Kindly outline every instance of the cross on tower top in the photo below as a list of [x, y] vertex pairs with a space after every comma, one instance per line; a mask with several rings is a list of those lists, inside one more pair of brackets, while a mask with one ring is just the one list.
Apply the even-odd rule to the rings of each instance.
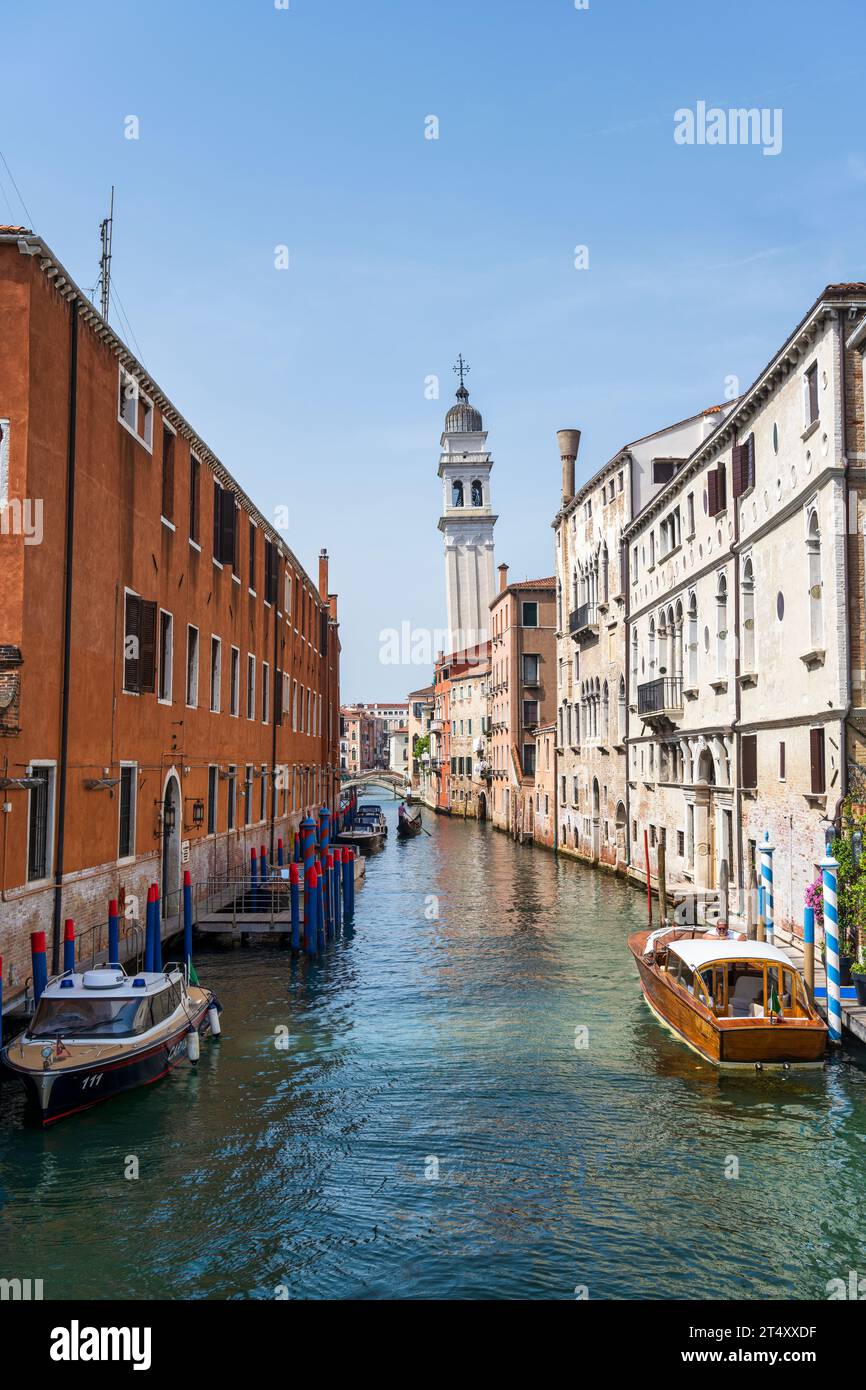
[[461, 353], [458, 357], [458, 361], [452, 370], [459, 375], [460, 384], [460, 388], [464, 388], [464, 377], [470, 370], [469, 364], [465, 363]]

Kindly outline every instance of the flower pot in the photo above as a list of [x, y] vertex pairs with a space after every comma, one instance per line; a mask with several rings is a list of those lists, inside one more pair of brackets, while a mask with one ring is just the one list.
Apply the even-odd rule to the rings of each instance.
[[851, 967], [855, 960], [854, 955], [846, 955], [840, 954], [839, 960], [840, 964], [840, 982], [842, 986], [847, 986], [852, 984]]
[[852, 979], [856, 988], [858, 1004], [862, 1006], [866, 1006], [866, 973], [852, 973]]

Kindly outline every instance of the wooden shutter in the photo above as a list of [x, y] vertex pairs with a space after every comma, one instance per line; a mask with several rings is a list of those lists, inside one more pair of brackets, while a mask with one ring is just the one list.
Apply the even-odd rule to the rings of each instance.
[[786, 745], [784, 741], [780, 741], [779, 746], [779, 776], [780, 780], [785, 780], [786, 774]]
[[218, 481], [214, 478], [214, 503], [213, 526], [213, 556], [217, 561], [221, 561], [221, 527], [222, 505], [222, 489]]
[[718, 475], [716, 470], [713, 470], [708, 473], [707, 478], [708, 512], [709, 516], [716, 516], [719, 510], [718, 499]]
[[747, 439], [745, 447], [747, 452], [746, 463], [746, 479], [744, 491], [754, 487], [755, 483], [755, 437], [753, 432]]
[[234, 496], [225, 489], [221, 489], [220, 544], [220, 553], [218, 557], [222, 563], [234, 566], [235, 550], [235, 517], [236, 509]]
[[163, 426], [162, 495], [162, 516], [170, 521], [174, 521], [174, 435]]
[[812, 728], [810, 732], [811, 789], [813, 794], [823, 794], [826, 790], [825, 767], [825, 741], [823, 728]]
[[275, 708], [275, 722], [281, 725], [283, 717], [283, 673], [276, 669], [275, 676], [274, 706]]
[[140, 654], [139, 673], [139, 689], [143, 692], [153, 692], [155, 688], [157, 611], [157, 602], [141, 600]]
[[124, 689], [131, 692], [138, 692], [140, 679], [141, 602], [139, 596], [127, 594], [125, 598], [124, 647]]
[[189, 526], [189, 537], [197, 543], [199, 539], [199, 496], [200, 466], [199, 461], [190, 455], [190, 473], [189, 506], [190, 511]]
[[732, 496], [738, 499], [746, 490], [747, 484], [746, 480], [747, 474], [747, 446], [734, 444], [732, 451], [731, 471], [732, 481]]
[[724, 463], [720, 462], [717, 467], [716, 471], [717, 475], [717, 487], [716, 491], [717, 511], [720, 512], [725, 509], [727, 500], [726, 489], [726, 469]]
[[757, 735], [742, 735], [741, 744], [741, 784], [743, 788], [755, 788], [757, 784]]

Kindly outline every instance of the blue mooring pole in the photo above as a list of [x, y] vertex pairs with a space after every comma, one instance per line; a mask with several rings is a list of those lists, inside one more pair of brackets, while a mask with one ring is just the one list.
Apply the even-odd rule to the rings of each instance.
[[291, 949], [297, 952], [300, 948], [300, 898], [299, 867], [295, 862], [289, 865], [290, 889], [291, 941]]
[[323, 873], [320, 862], [316, 867], [316, 894], [318, 930], [317, 935], [317, 945], [319, 952], [324, 951], [326, 942], [325, 894], [324, 892]]
[[38, 1004], [47, 982], [46, 940], [44, 931], [31, 932], [31, 953], [34, 1002]]
[[346, 925], [351, 921], [353, 912], [352, 902], [351, 879], [353, 868], [351, 861], [351, 849], [345, 848], [343, 854], [342, 872], [343, 884], [344, 918]]
[[339, 846], [334, 849], [333, 860], [333, 866], [331, 875], [334, 928], [335, 934], [339, 934], [341, 930], [341, 883], [342, 861], [342, 851]]
[[153, 920], [154, 910], [154, 885], [149, 885], [146, 912], [145, 934], [144, 973], [152, 973], [154, 969], [154, 924]]
[[66, 919], [64, 926], [63, 961], [63, 967], [64, 973], [74, 973], [75, 961], [75, 935], [73, 919]]
[[804, 978], [810, 1002], [814, 1003], [814, 956], [815, 934], [815, 909], [806, 905], [804, 909], [803, 920], [804, 961]]
[[183, 899], [184, 939], [184, 954], [188, 976], [191, 970], [192, 962], [192, 940], [193, 920], [191, 875], [189, 870], [184, 870]]
[[278, 838], [277, 845], [277, 858], [278, 868], [281, 869], [284, 867], [284, 847], [282, 838]]
[[256, 911], [258, 903], [257, 876], [257, 862], [256, 851], [253, 846], [250, 850], [250, 867], [251, 895], [250, 910]]
[[162, 905], [158, 887], [155, 883], [154, 888], [154, 968], [155, 972], [161, 972], [163, 967], [162, 959], [161, 920]]
[[314, 955], [317, 949], [318, 917], [316, 901], [316, 869], [312, 866], [305, 872], [305, 886], [304, 907], [306, 947], [308, 955]]
[[119, 921], [118, 904], [116, 899], [112, 899], [109, 904], [108, 927], [108, 964], [120, 964], [119, 938]]

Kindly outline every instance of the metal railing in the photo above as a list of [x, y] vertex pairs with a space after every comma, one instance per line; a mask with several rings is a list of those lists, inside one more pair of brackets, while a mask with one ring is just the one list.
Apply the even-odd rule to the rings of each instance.
[[663, 676], [651, 681], [638, 685], [638, 715], [645, 715], [681, 712], [683, 701], [682, 691], [683, 685], [682, 677]]
[[598, 608], [596, 603], [585, 603], [570, 613], [569, 624], [569, 630], [572, 635], [590, 631], [598, 625]]

